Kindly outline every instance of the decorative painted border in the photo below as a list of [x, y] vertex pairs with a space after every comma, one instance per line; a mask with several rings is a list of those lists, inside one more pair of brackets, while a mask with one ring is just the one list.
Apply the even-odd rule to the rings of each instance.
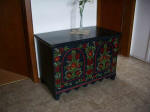
[[[95, 43], [96, 44], [93, 44], [96, 48], [94, 52], [95, 54], [92, 56], [96, 59], [94, 59], [95, 62], [93, 66], [93, 69], [92, 82], [91, 79], [88, 79], [86, 83], [85, 81], [87, 77], [86, 76], [86, 62], [87, 62], [86, 58], [86, 54], [83, 53], [85, 53], [83, 49], [82, 51], [81, 45], [79, 48], [71, 48], [67, 50], [64, 54], [63, 56], [62, 54], [62, 61], [59, 62], [61, 62], [60, 67], [60, 73], [61, 77], [60, 80], [60, 84], [62, 85], [66, 83], [72, 82], [72, 81], [80, 79], [83, 80], [83, 82], [78, 85], [71, 85], [64, 88], [63, 86], [57, 90], [56, 88], [56, 93], [58, 94], [69, 90], [75, 88], [80, 87], [80, 86], [88, 84], [104, 78], [107, 77], [111, 76], [112, 75], [107, 75], [108, 73], [109, 72], [105, 73], [105, 71], [97, 71], [96, 66], [97, 57], [100, 49], [104, 44], [105, 42], [108, 46], [108, 44], [112, 44], [109, 46], [112, 48], [110, 55], [111, 55], [114, 56], [114, 57], [111, 57], [111, 61], [112, 67], [107, 68], [110, 69], [110, 73], [112, 74], [116, 73], [114, 72], [116, 71], [111, 69], [117, 69], [114, 66], [116, 65], [113, 63], [114, 59], [117, 55], [115, 55], [115, 57], [113, 53], [118, 54], [114, 52], [116, 51], [118, 50], [118, 46], [117, 47], [116, 43], [118, 44], [118, 39], [115, 38], [111, 39], [107, 41], [104, 40], [103, 44], [98, 43], [98, 41], [91, 41]], [[83, 59], [84, 63], [83, 61], [83, 65], [82, 67], [83, 71], [82, 75], [84, 75], [70, 80], [65, 81], [64, 78], [64, 70], [63, 66], [65, 61], [65, 59], [69, 53], [70, 52], [73, 50], [75, 50], [79, 51], [79, 54], [82, 55]], [[98, 75], [98, 73], [106, 74], [104, 76]], [[87, 46], [85, 46], [84, 48], [85, 50]], [[96, 78], [97, 76], [97, 80]], [[72, 86], [74, 87], [71, 87]]]
[[111, 74], [103, 76], [97, 79], [86, 82], [79, 85], [77, 85], [73, 87], [61, 90], [56, 92], [57, 95], [64, 92], [71, 90], [75, 88], [77, 88], [85, 85], [90, 84], [93, 82], [106, 78], [114, 75], [116, 73], [111, 73]]

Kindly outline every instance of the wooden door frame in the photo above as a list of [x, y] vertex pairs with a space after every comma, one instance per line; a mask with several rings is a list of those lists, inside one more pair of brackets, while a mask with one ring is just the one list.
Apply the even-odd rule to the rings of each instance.
[[[121, 29], [122, 37], [120, 43], [121, 41], [120, 46], [120, 54], [126, 56], [130, 56], [130, 51], [131, 43], [132, 35], [133, 25], [135, 10], [136, 0], [124, 0], [123, 3], [123, 15]], [[97, 3], [98, 1], [97, 6], [97, 26], [100, 27], [102, 26], [102, 7], [101, 3], [102, 5], [102, 0], [98, 0]]]
[[28, 54], [29, 54], [28, 59], [28, 60], [31, 65], [30, 64], [32, 71], [31, 69], [30, 78], [35, 82], [39, 82], [38, 72], [37, 67], [36, 55], [35, 48], [34, 37], [33, 28], [32, 15], [31, 4], [31, 0], [22, 0], [22, 7], [24, 22], [25, 20], [24, 27], [25, 34], [26, 40], [25, 38], [26, 42], [26, 45], [28, 46], [26, 46]]
[[135, 12], [136, 0], [124, 0], [124, 12], [123, 16], [122, 29], [122, 30], [121, 46], [120, 47], [122, 48], [120, 52], [120, 54], [121, 54], [128, 57], [130, 56], [130, 51], [132, 36], [133, 28], [134, 18]]
[[97, 26], [100, 27], [102, 26], [102, 0], [97, 0]]

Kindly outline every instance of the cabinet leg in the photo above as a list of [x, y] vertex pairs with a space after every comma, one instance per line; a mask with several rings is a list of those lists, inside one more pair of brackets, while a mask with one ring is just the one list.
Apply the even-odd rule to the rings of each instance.
[[88, 85], [89, 84], [85, 84], [84, 86], [83, 84], [83, 87], [87, 87]]
[[41, 83], [44, 83], [44, 81], [41, 77]]
[[103, 78], [99, 79], [100, 82], [104, 81], [103, 80]]
[[74, 89], [77, 90], [80, 88], [78, 87], [76, 88]]
[[55, 95], [55, 99], [58, 100], [60, 99], [60, 95]]
[[116, 74], [112, 75], [110, 78], [111, 80], [115, 80], [116, 76]]
[[95, 84], [97, 82], [95, 81], [90, 84]]

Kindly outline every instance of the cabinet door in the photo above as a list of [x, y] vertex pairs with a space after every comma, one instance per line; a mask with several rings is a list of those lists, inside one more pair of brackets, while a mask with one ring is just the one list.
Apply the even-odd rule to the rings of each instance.
[[97, 42], [97, 44], [95, 56], [95, 75], [97, 75], [97, 77], [100, 77], [110, 73], [111, 71], [112, 55], [112, 47], [111, 49], [112, 43], [112, 39], [109, 39], [105, 40], [101, 40]]
[[118, 39], [114, 38], [113, 39], [109, 39], [94, 41], [83, 42], [77, 43], [73, 43], [65, 45], [60, 47], [54, 48], [53, 52], [54, 58], [53, 56], [54, 68], [55, 83], [56, 91], [60, 91], [64, 89], [70, 89], [79, 86], [83, 85], [95, 79], [97, 79], [101, 77], [110, 73], [115, 72], [116, 68], [117, 55], [118, 51]]
[[54, 48], [53, 52], [54, 56], [54, 60], [55, 78], [55, 85], [57, 89], [58, 90], [67, 89], [73, 87], [82, 83], [85, 81], [85, 70], [86, 58], [83, 48], [82, 44], [71, 44], [73, 43], [62, 46], [63, 47]]
[[117, 38], [109, 38], [111, 39], [100, 40], [95, 43], [97, 43], [96, 45], [95, 60], [95, 77], [99, 77], [97, 78], [104, 76], [105, 78], [105, 76], [116, 72], [116, 65], [117, 61], [118, 47], [119, 39]]

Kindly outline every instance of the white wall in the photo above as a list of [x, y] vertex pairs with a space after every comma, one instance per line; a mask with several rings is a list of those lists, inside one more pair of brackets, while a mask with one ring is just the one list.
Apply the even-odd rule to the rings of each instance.
[[[33, 22], [34, 34], [39, 33], [54, 31], [73, 28], [79, 27], [79, 23], [80, 19], [79, 10], [77, 0], [31, 0], [32, 14]], [[97, 0], [93, 0], [95, 1], [92, 3], [87, 3], [85, 7], [83, 21], [83, 26], [94, 26], [96, 25], [97, 11]], [[38, 60], [38, 53], [36, 39], [35, 41], [36, 55]], [[40, 78], [40, 71], [38, 61], [37, 59], [38, 73]]]
[[[58, 30], [67, 29], [78, 27], [79, 27], [79, 14], [78, 3], [75, 3], [73, 2], [78, 0], [31, 0], [33, 20], [34, 33], [38, 33], [45, 32], [54, 31]], [[83, 25], [86, 26], [94, 26], [96, 25], [97, 9], [97, 0], [93, 0], [95, 1], [92, 3], [87, 3], [85, 8], [84, 13], [83, 21], [84, 21]]]
[[150, 42], [149, 44], [150, 40], [149, 42], [150, 36], [150, 0], [137, 0], [136, 5], [135, 16], [133, 29], [133, 33], [131, 45], [131, 53], [130, 51], [131, 56], [133, 56], [144, 61], [149, 61], [150, 63]]

